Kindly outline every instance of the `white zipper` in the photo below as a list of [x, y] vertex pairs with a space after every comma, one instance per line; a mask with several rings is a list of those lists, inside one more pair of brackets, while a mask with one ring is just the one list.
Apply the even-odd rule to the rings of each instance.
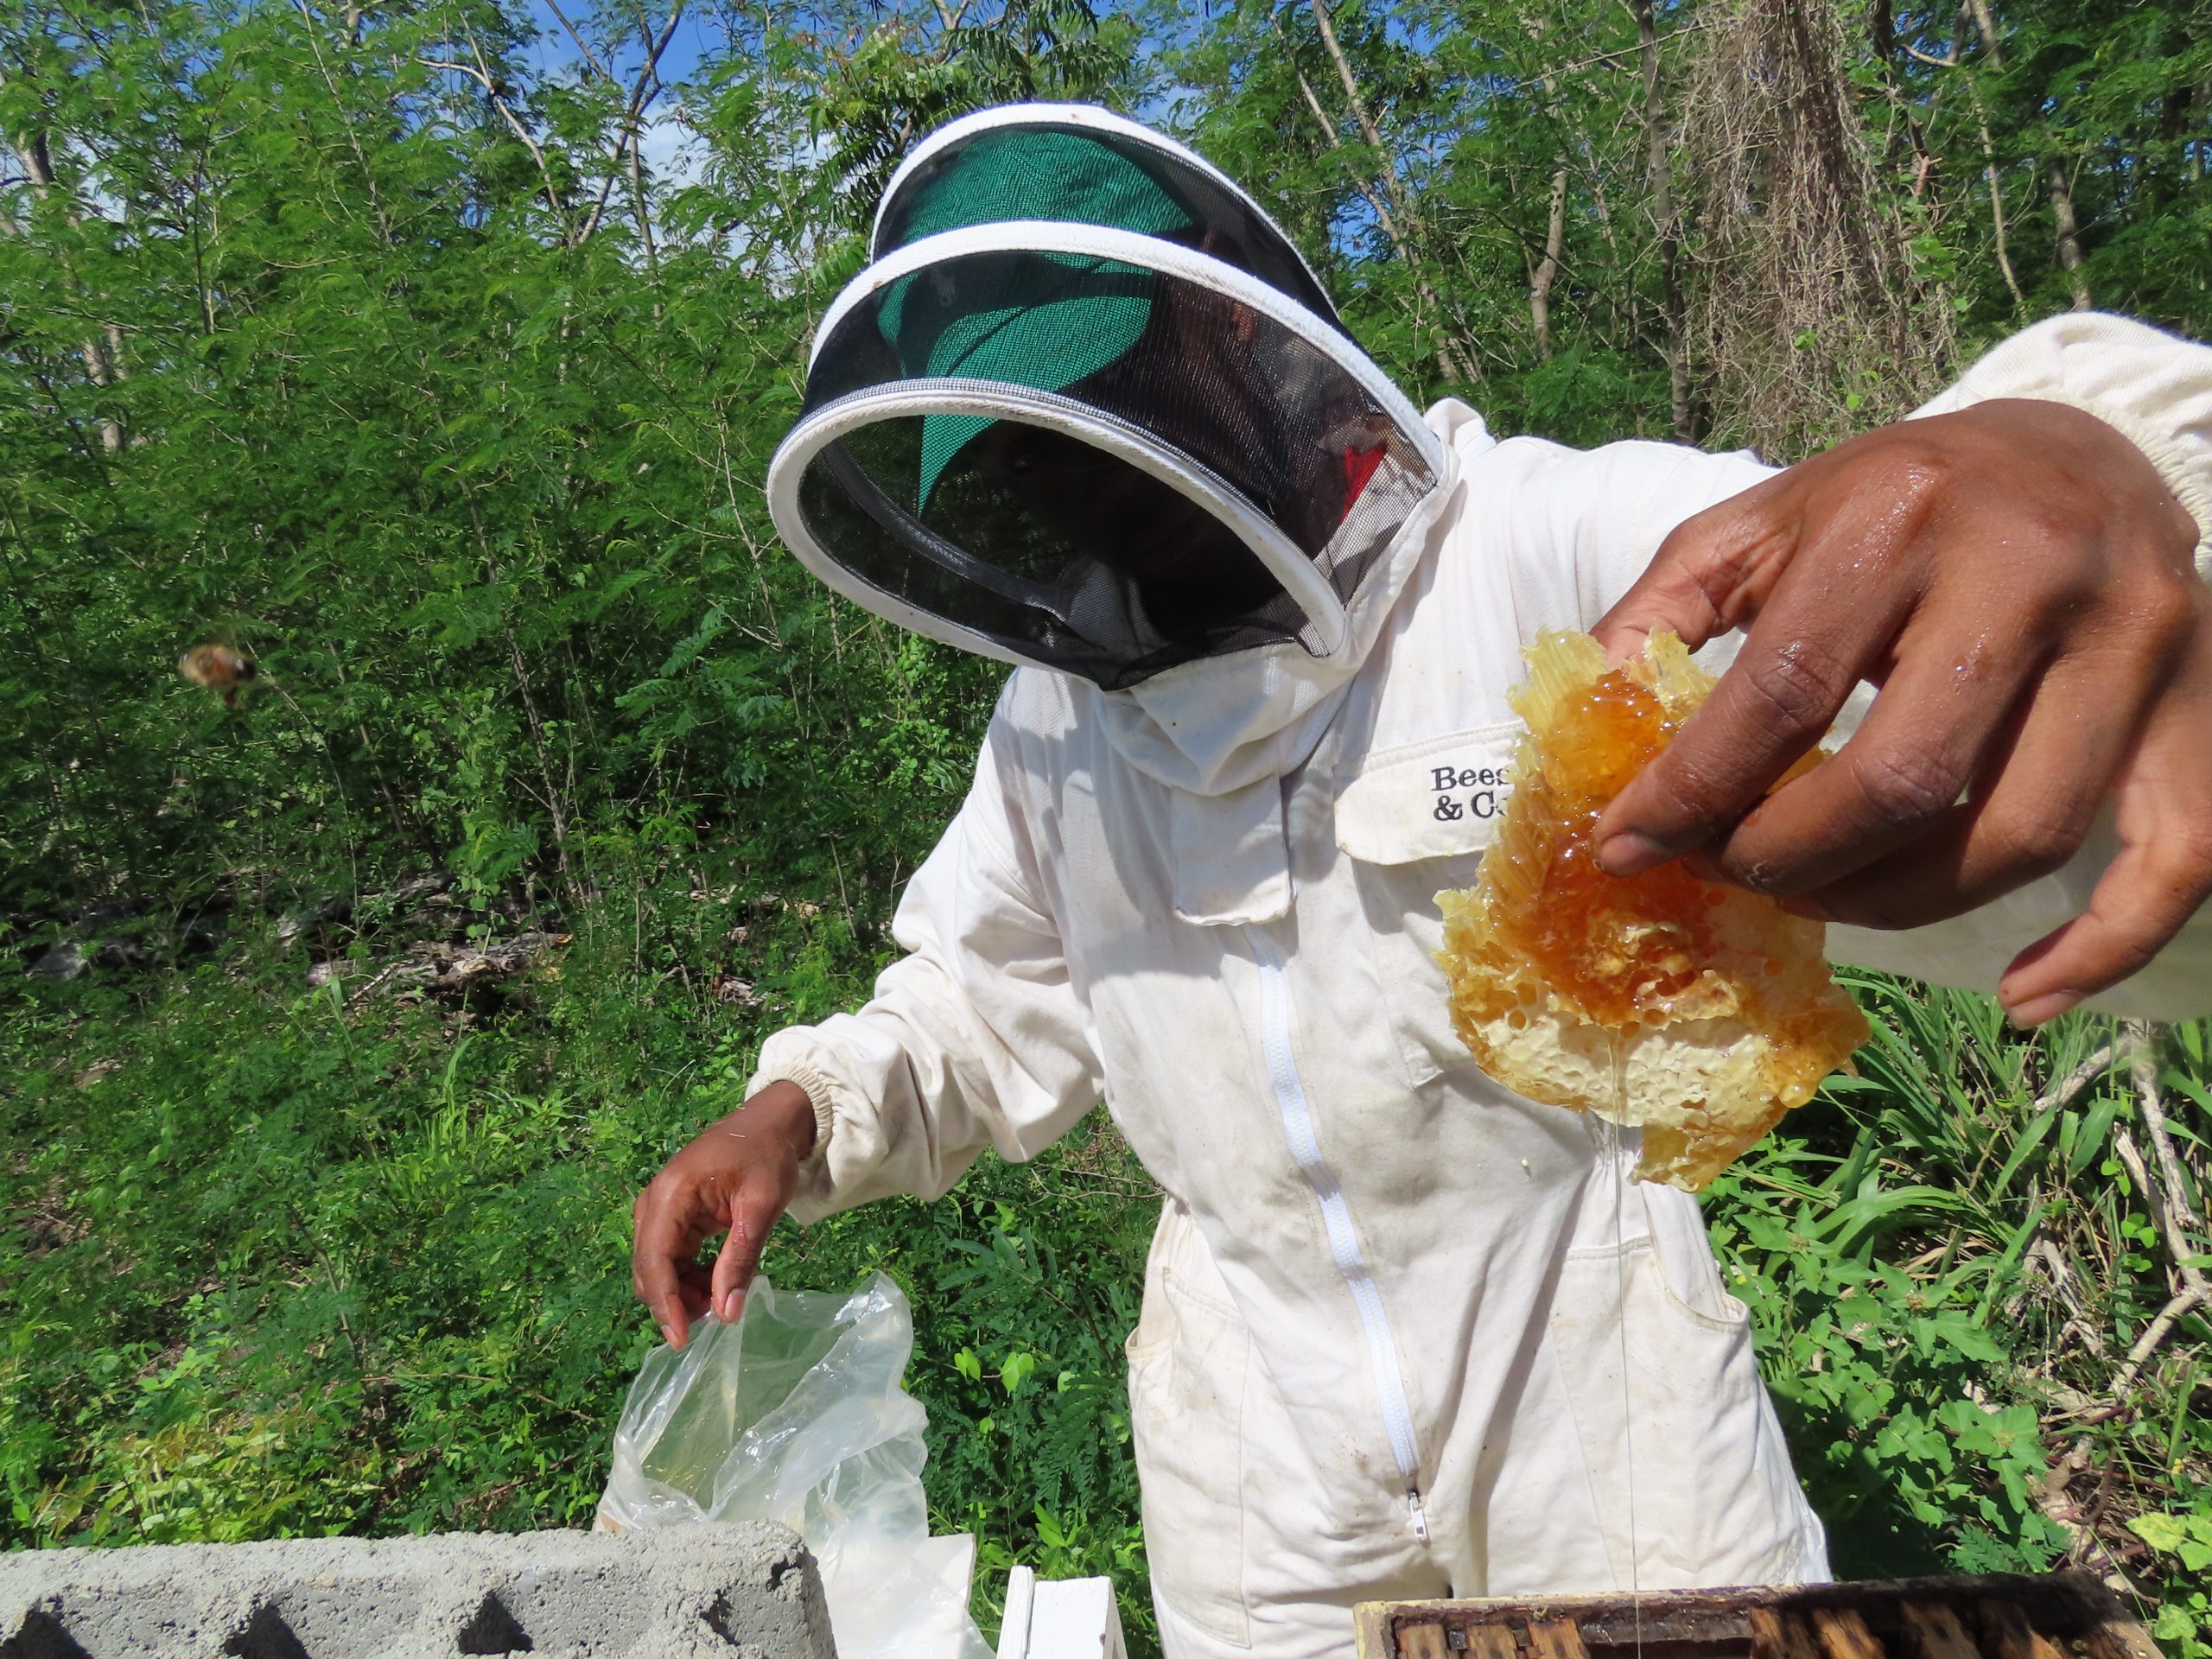
[[1389, 1315], [1362, 1250], [1338, 1179], [1319, 1149], [1311, 1108], [1297, 1068], [1292, 1045], [1291, 1006], [1283, 957], [1270, 938], [1255, 928], [1243, 928], [1259, 969], [1263, 1052], [1290, 1151], [1319, 1205], [1333, 1261], [1355, 1303], [1395, 1461], [1404, 1482], [1410, 1529], [1424, 1545], [1430, 1538], [1419, 1485], [1419, 1459], [1413, 1421]]

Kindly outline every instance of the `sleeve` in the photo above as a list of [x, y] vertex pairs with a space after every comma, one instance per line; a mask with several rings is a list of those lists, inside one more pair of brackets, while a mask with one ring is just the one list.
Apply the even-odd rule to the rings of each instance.
[[[2119, 849], [2107, 816], [2067, 866], [1963, 915], [1923, 927], [1891, 931], [1832, 925], [1827, 931], [1826, 951], [1832, 961], [1889, 971], [1945, 985], [1991, 994], [2015, 954], [2087, 909], [2094, 887]], [[2201, 909], [2158, 956], [2130, 978], [2087, 999], [2084, 1007], [2102, 1012], [2160, 1021], [2180, 1021], [2212, 1014], [2212, 917]]]
[[[1760, 483], [1779, 470], [1745, 450], [1716, 454], [1669, 443], [1629, 442], [1605, 446], [1585, 458], [1595, 471], [1575, 486], [1587, 505], [1573, 507], [1575, 524], [1570, 543], [1581, 628], [1593, 626], [1645, 571], [1668, 535], [1688, 518]], [[1738, 637], [1732, 634], [1713, 643], [1699, 658], [1715, 671], [1733, 657]]]
[[[1711, 454], [1666, 442], [1624, 442], [1580, 453], [1523, 438], [1500, 444], [1488, 465], [1520, 474], [1510, 545], [1552, 556], [1522, 564], [1522, 580], [1568, 585], [1571, 590], [1534, 607], [1538, 614], [1574, 614], [1588, 628], [1639, 578], [1667, 535], [1686, 518], [1761, 481], [1777, 470], [1748, 452]], [[1949, 413], [1997, 397], [2026, 397], [2065, 403], [2105, 420], [2140, 448], [2199, 527], [2199, 574], [2212, 582], [2212, 349], [2120, 315], [2070, 312], [2033, 325], [1992, 350], [1913, 417]]]
[[[1640, 576], [1668, 533], [1690, 516], [1757, 483], [1775, 471], [1749, 454], [1713, 454], [1665, 443], [1622, 442], [1582, 454], [1518, 439], [1499, 446], [1498, 458], [1520, 470], [1506, 543], [1516, 549], [1516, 588], [1538, 594], [1523, 614], [1574, 617], [1586, 629]], [[2198, 571], [2212, 581], [2212, 350], [2122, 317], [2080, 312], [2040, 322], [1997, 347], [1916, 416], [1940, 415], [1995, 397], [2042, 397], [2077, 406], [2113, 425], [2142, 449], [2199, 525]], [[1835, 925], [1827, 935], [1831, 959], [1990, 993], [2017, 952], [2082, 912], [2118, 847], [2107, 816], [2069, 865], [1970, 913], [1926, 927], [1891, 931]], [[2168, 1021], [2212, 1014], [2212, 914], [2201, 911], [2158, 957], [2127, 981], [2088, 1000], [2090, 1008]], [[1733, 660], [1742, 636], [1731, 633], [1697, 653], [1700, 663], [1717, 674]], [[1863, 684], [1840, 715], [1831, 746], [1854, 730], [1872, 696]]]
[[[1643, 575], [1669, 532], [1689, 518], [1761, 482], [1777, 470], [1748, 452], [1715, 454], [1672, 443], [1625, 440], [1585, 452], [1543, 440], [1516, 436], [1478, 455], [1466, 478], [1469, 526], [1477, 546], [1503, 548], [1512, 607], [1524, 644], [1543, 627], [1590, 629]], [[1699, 656], [1732, 653], [1732, 640], [1715, 642]]]
[[2096, 416], [2129, 438], [2143, 451], [2199, 528], [2196, 557], [2199, 574], [2212, 581], [2212, 349], [2120, 315], [2075, 311], [2038, 322], [1989, 352], [1955, 384], [1915, 413], [1923, 416], [1955, 411], [1997, 397], [2029, 397], [2063, 403]]
[[[2039, 321], [1993, 349], [1916, 416], [1943, 414], [1998, 397], [2031, 397], [2065, 403], [2103, 419], [2140, 448], [2198, 526], [2198, 574], [2212, 581], [2212, 349], [2124, 317], [2082, 311]], [[1967, 915], [1924, 928], [1891, 932], [1847, 927], [1830, 928], [1827, 950], [1833, 958], [1974, 989], [1991, 992], [2016, 952], [2086, 909], [2093, 890], [2119, 848], [2107, 814], [2069, 865]], [[2212, 915], [2201, 910], [2159, 956], [2128, 980], [2087, 1000], [2091, 1008], [2164, 1021], [2212, 1014]], [[1861, 698], [1846, 714], [1854, 726]]]
[[777, 1033], [764, 1044], [748, 1093], [779, 1078], [798, 1084], [814, 1104], [817, 1132], [791, 1213], [807, 1223], [876, 1198], [902, 1193], [935, 1198], [950, 1189], [987, 1146], [1014, 1160], [1028, 1160], [1069, 1130], [1100, 1097], [1102, 1084], [1084, 1009], [1071, 983], [1058, 931], [1043, 901], [1030, 842], [1010, 812], [1002, 772], [1007, 739], [995, 721], [970, 793], [942, 839], [910, 881], [895, 913], [892, 933], [905, 954], [880, 974], [872, 1000], [855, 1013]]

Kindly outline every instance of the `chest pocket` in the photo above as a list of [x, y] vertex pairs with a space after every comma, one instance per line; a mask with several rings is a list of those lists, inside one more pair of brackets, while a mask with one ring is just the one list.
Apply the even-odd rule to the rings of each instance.
[[1510, 772], [1522, 727], [1508, 720], [1374, 753], [1338, 796], [1335, 807], [1336, 845], [1352, 867], [1376, 975], [1409, 1084], [1418, 1087], [1471, 1062], [1450, 1027], [1444, 976], [1434, 958], [1441, 944], [1442, 922], [1434, 896], [1440, 890], [1471, 886], [1511, 792]]

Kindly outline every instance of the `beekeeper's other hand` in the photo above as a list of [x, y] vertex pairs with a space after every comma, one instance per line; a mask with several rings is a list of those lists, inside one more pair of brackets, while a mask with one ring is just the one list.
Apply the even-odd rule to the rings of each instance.
[[[2198, 529], [2139, 448], [2097, 417], [2056, 402], [2004, 399], [1876, 430], [1785, 471], [1683, 523], [1596, 632], [1618, 660], [1656, 627], [1673, 627], [1693, 648], [1732, 626], [1749, 629], [1738, 658], [1675, 741], [1614, 800], [1599, 825], [1602, 867], [1628, 875], [1689, 851], [1725, 880], [1789, 898], [1804, 913], [1876, 928], [1917, 926], [1970, 909], [2067, 861], [2110, 799], [2121, 845], [2086, 912], [2019, 953], [2000, 982], [1999, 996], [2016, 1021], [2032, 1025], [2125, 977], [2158, 952], [2212, 892], [2212, 602], [2191, 562]], [[1878, 686], [1871, 712], [1834, 761], [1762, 799], [1777, 776], [1821, 736], [1859, 679]]]
[[[813, 1147], [817, 1122], [809, 1096], [796, 1084], [774, 1081], [708, 1128], [675, 1155], [639, 1196], [633, 1206], [632, 1284], [671, 1348], [683, 1347], [690, 1320], [711, 1310], [726, 1321], [735, 1319], [758, 1268], [765, 1240], [796, 1192], [799, 1166]], [[710, 1269], [696, 1259], [700, 1247], [709, 1237], [728, 1234]]]

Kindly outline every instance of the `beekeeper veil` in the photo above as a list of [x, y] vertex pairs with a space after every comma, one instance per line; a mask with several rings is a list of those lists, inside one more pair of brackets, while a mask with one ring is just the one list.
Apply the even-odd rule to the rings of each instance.
[[1039, 664], [1120, 691], [1202, 659], [1273, 646], [1318, 666], [1356, 650], [1350, 613], [1370, 575], [1436, 486], [1446, 463], [1439, 440], [1346, 333], [1315, 277], [1283, 233], [1226, 177], [1194, 154], [1135, 124], [1084, 106], [1027, 105], [984, 111], [937, 132], [893, 175], [874, 225], [871, 264], [838, 296], [817, 332], [802, 416], [775, 456], [768, 492], [777, 529], [809, 569], [863, 607], [940, 640], [1008, 662]]

